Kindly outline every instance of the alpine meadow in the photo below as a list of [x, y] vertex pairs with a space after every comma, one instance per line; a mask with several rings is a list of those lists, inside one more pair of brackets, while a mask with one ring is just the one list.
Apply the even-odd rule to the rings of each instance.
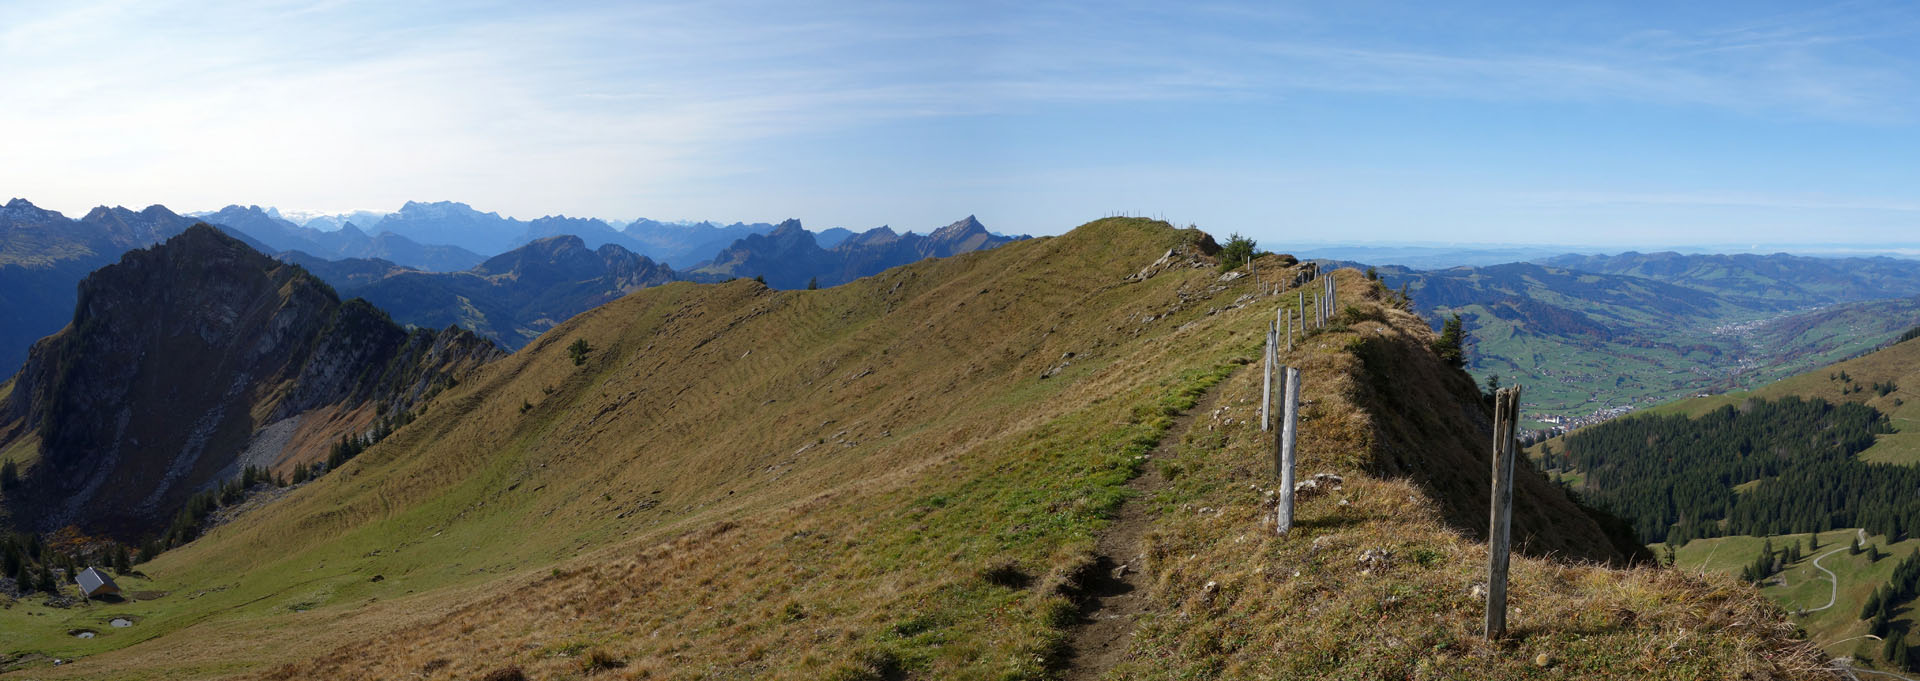
[[212, 2], [0, 2], [0, 358], [0, 681], [603, 681], [1920, 680], [1920, 120], [1920, 8], [1896, 2], [1430, 3], [987, 4], [960, 2]]

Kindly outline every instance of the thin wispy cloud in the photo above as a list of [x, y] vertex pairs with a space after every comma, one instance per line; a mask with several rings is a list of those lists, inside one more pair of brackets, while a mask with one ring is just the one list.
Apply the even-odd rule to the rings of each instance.
[[[1152, 149], [1157, 174], [1219, 178], [1227, 167], [1268, 175], [1337, 177], [1392, 160], [1379, 130], [1422, 130], [1407, 152], [1497, 138], [1541, 106], [1633, 119], [1651, 131], [1645, 145], [1688, 141], [1687, 117], [1870, 135], [1911, 129], [1920, 113], [1913, 73], [1915, 11], [1893, 3], [1668, 14], [1516, 5], [1478, 14], [1433, 6], [928, 3], [630, 3], [94, 2], [0, 5], [0, 129], [10, 131], [0, 190], [72, 211], [97, 203], [163, 202], [187, 210], [245, 201], [311, 209], [390, 208], [408, 199], [462, 199], [517, 216], [548, 214], [768, 219], [800, 214], [824, 225], [934, 222], [982, 205], [1005, 211], [1012, 228], [1055, 232], [1105, 208], [1118, 191], [1067, 186], [1072, 176], [1114, 179], [1112, 149]], [[1192, 182], [1149, 199], [1215, 220], [1252, 220], [1263, 214], [1337, 215], [1339, 206], [1285, 206], [1249, 196], [1236, 208]], [[1496, 215], [1516, 193], [1639, 191], [1570, 175], [1552, 187], [1532, 169], [1514, 169], [1519, 187], [1449, 185], [1461, 209]], [[1080, 206], [1004, 193], [1011, 177], [1039, 177]], [[1437, 134], [1433, 107], [1484, 111], [1483, 119]], [[1315, 196], [1376, 196], [1376, 189], [1356, 186]], [[1607, 153], [1569, 136], [1566, 154]], [[1371, 155], [1332, 156], [1343, 141]], [[1405, 165], [1417, 169], [1436, 160], [1407, 155]], [[1156, 186], [1143, 175], [1129, 197]], [[1676, 196], [1712, 189], [1675, 186]]]

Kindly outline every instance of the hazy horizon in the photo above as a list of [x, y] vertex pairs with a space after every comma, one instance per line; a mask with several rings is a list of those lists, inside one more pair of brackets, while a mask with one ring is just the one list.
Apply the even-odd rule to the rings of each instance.
[[1618, 250], [1695, 243], [1826, 243], [1873, 247], [1920, 231], [1917, 51], [1920, 9], [1899, 3], [1577, 6], [1494, 3], [1475, 6], [1219, 3], [1168, 9], [1154, 5], [651, 3], [149, 3], [134, 7], [100, 1], [0, 8], [1, 128], [11, 133], [0, 189], [72, 215], [98, 204], [163, 204], [185, 213], [237, 203], [339, 213], [444, 197], [523, 219], [558, 213], [616, 220], [767, 220], [796, 215], [811, 226], [928, 228], [972, 213], [1002, 233], [1052, 234], [1110, 213], [1142, 215], [1275, 241], [1456, 237], [1482, 243], [1539, 242], [1542, 232]]

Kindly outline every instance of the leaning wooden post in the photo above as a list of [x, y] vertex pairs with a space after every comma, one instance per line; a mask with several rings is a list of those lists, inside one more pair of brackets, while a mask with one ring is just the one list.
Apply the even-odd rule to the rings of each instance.
[[1278, 505], [1276, 511], [1276, 533], [1282, 535], [1288, 534], [1293, 524], [1294, 472], [1296, 457], [1297, 423], [1299, 399], [1301, 389], [1299, 368], [1286, 367], [1284, 371], [1284, 395], [1282, 401], [1282, 414], [1276, 441], [1275, 462], [1280, 484]]
[[1263, 384], [1260, 408], [1260, 430], [1264, 432], [1270, 429], [1270, 418], [1272, 398], [1272, 381], [1274, 373], [1274, 367], [1276, 336], [1276, 327], [1271, 326], [1266, 334], [1265, 343], [1263, 347]]
[[1302, 325], [1302, 334], [1304, 338], [1306, 330], [1305, 325], [1306, 316], [1305, 315], [1306, 308], [1304, 302], [1304, 291], [1297, 291], [1297, 305]]
[[1326, 288], [1327, 279], [1322, 279], [1319, 289], [1316, 301], [1316, 328], [1324, 329], [1326, 325]]
[[1513, 480], [1517, 445], [1516, 436], [1521, 390], [1521, 386], [1517, 385], [1496, 391], [1495, 409], [1489, 542], [1490, 552], [1485, 636], [1490, 640], [1499, 639], [1506, 634], [1506, 601], [1510, 558], [1511, 522], [1513, 499]]
[[1321, 309], [1321, 323], [1323, 327], [1330, 323], [1333, 312], [1333, 300], [1335, 279], [1329, 275], [1325, 281]]

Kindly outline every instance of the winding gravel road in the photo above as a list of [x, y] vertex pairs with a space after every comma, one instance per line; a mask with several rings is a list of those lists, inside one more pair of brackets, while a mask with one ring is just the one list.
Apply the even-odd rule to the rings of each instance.
[[[1837, 575], [1820, 564], [1821, 560], [1838, 552], [1846, 550], [1851, 547], [1840, 547], [1816, 557], [1813, 561], [1813, 566], [1825, 573], [1828, 577], [1832, 586], [1828, 603], [1820, 607], [1803, 610], [1802, 613], [1816, 612], [1831, 608], [1837, 598]], [[1857, 530], [1857, 536], [1861, 544], [1866, 544], [1866, 538], [1863, 530]]]

